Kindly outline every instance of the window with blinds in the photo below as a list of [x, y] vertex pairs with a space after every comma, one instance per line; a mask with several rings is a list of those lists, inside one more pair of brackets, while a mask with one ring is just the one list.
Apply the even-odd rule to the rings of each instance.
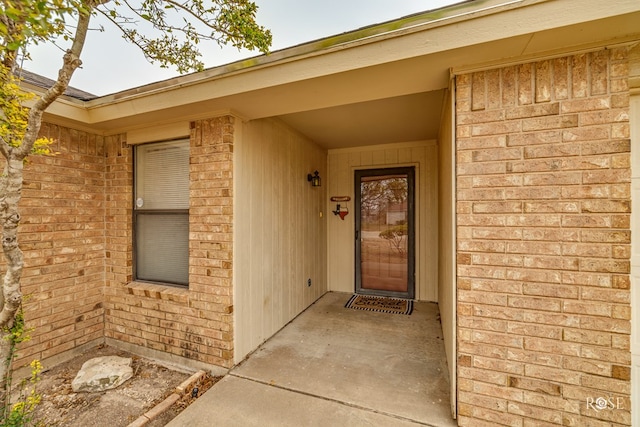
[[135, 148], [134, 246], [134, 275], [136, 280], [164, 283], [184, 286], [188, 286], [189, 186], [189, 140], [184, 140], [140, 145]]

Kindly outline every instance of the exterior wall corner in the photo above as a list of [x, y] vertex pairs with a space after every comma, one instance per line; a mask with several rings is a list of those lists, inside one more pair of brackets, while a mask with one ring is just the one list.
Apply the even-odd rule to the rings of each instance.
[[[527, 422], [580, 425], [601, 422], [631, 425], [631, 195], [629, 47], [625, 46], [464, 75], [457, 79], [457, 115], [456, 138], [457, 180], [458, 362], [459, 418], [466, 425], [478, 422], [520, 425]], [[603, 399], [616, 405], [598, 406]]]

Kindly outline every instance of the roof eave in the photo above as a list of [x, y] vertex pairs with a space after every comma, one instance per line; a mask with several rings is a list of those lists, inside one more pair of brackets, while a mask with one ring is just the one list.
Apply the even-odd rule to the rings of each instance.
[[[599, 0], [477, 0], [443, 9], [437, 19], [428, 12], [421, 15], [423, 22], [413, 16], [409, 22], [387, 23], [285, 49], [266, 56], [239, 62], [109, 95], [85, 103], [88, 113], [88, 124], [106, 132], [115, 132], [164, 122], [168, 116], [173, 120], [190, 120], [207, 112], [231, 108], [245, 115], [248, 119], [288, 113], [280, 107], [285, 102], [294, 103], [304, 98], [304, 103], [295, 106], [303, 110], [324, 107], [317, 103], [312, 106], [302, 93], [294, 93], [301, 85], [335, 76], [366, 72], [387, 64], [398, 64], [420, 58], [436, 58], [440, 67], [472, 67], [480, 63], [497, 63], [526, 57], [531, 58], [551, 52], [556, 55], [603, 44], [616, 37], [615, 28], [608, 34], [586, 36], [591, 37], [556, 46], [556, 41], [531, 48], [537, 34], [552, 35], [572, 26], [607, 19], [622, 20], [640, 13], [640, 4], [635, 0], [621, 0], [612, 3]], [[254, 114], [244, 110], [238, 105], [258, 93], [264, 93], [275, 91], [283, 102], [270, 103]], [[499, 48], [509, 42], [509, 52], [491, 52], [491, 56], [481, 57], [474, 52], [479, 47]], [[620, 38], [616, 43], [638, 39], [639, 30], [632, 30], [634, 34]], [[428, 81], [430, 74], [441, 71], [425, 69], [420, 78]], [[435, 82], [432, 88], [422, 85], [421, 91], [438, 89]], [[366, 100], [353, 98], [344, 102], [360, 102]], [[466, 49], [470, 55], [459, 54]], [[236, 105], [228, 102], [235, 99]]]

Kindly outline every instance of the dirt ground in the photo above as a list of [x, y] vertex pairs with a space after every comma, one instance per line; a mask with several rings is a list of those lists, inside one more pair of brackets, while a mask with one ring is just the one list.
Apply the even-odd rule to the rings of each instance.
[[[193, 372], [170, 369], [157, 363], [108, 346], [99, 346], [42, 373], [36, 389], [43, 399], [34, 413], [34, 425], [52, 427], [77, 427], [95, 426], [115, 427], [126, 426], [148, 411], [174, 392], [174, 388], [192, 376]], [[84, 362], [93, 357], [115, 355], [123, 357], [131, 357], [134, 376], [118, 388], [97, 393], [76, 393], [72, 391], [71, 383]], [[160, 416], [148, 423], [147, 427], [160, 427], [165, 425], [194, 400], [190, 392]], [[219, 379], [206, 374], [197, 385], [199, 396]]]

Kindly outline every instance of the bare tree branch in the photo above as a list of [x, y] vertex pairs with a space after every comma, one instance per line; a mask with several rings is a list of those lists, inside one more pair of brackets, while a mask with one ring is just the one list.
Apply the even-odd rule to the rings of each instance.
[[[125, 0], [0, 0], [0, 75], [2, 132], [0, 136], [0, 152], [6, 160], [0, 180], [0, 213], [1, 243], [6, 265], [0, 296], [0, 360], [0, 415], [4, 420], [9, 401], [8, 374], [11, 369], [13, 341], [11, 328], [16, 322], [16, 316], [22, 304], [21, 277], [24, 266], [23, 254], [18, 243], [20, 217], [19, 204], [22, 194], [24, 161], [31, 153], [47, 153], [39, 148], [45, 138], [38, 138], [45, 110], [65, 92], [75, 71], [81, 64], [80, 56], [84, 46], [92, 14], [100, 12], [118, 27], [127, 39], [139, 47], [148, 59], [157, 60], [162, 66], [173, 65], [181, 72], [192, 71], [203, 67], [197, 45], [202, 39], [267, 52], [271, 42], [271, 33], [255, 22], [256, 5], [250, 0], [185, 0], [181, 4], [171, 0], [142, 0], [138, 10], [127, 4]], [[28, 55], [27, 47], [42, 42], [51, 42], [55, 45], [60, 36], [73, 43], [64, 54], [57, 80], [28, 108], [24, 102], [34, 97], [20, 87], [16, 66], [21, 51]], [[135, 28], [125, 28], [136, 24], [135, 20], [122, 15], [115, 9], [125, 4], [138, 16], [151, 24], [157, 32], [149, 37]], [[183, 28], [168, 21], [164, 5], [174, 12], [185, 14]], [[201, 34], [198, 29], [208, 32], [200, 23], [215, 31], [210, 34]]]
[[42, 116], [44, 112], [57, 98], [63, 94], [68, 87], [69, 83], [74, 72], [82, 63], [80, 59], [80, 55], [85, 43], [90, 21], [91, 14], [80, 12], [78, 19], [78, 23], [71, 48], [66, 52], [63, 58], [63, 65], [59, 72], [57, 81], [39, 98], [31, 108], [28, 121], [29, 125], [22, 144], [16, 152], [16, 156], [23, 160], [30, 153], [40, 130]]

